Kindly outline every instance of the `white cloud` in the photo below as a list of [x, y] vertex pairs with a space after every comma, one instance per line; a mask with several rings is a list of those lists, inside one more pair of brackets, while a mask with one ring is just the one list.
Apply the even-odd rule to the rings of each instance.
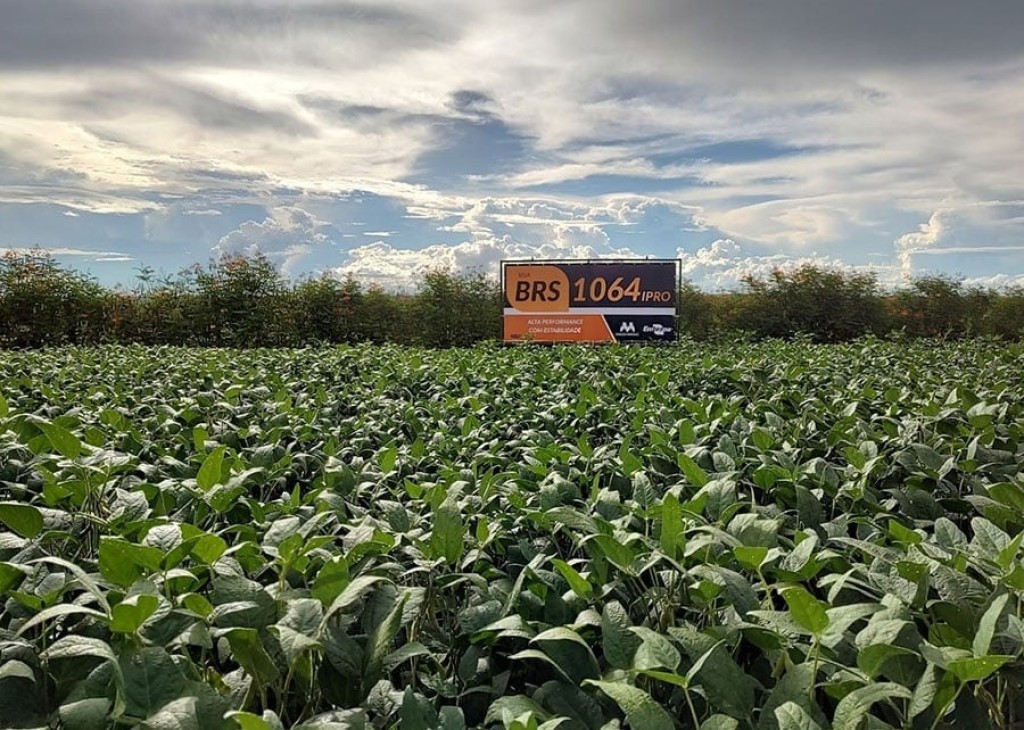
[[588, 242], [588, 237], [576, 238], [570, 234], [565, 238], [539, 243], [527, 243], [507, 235], [500, 237], [483, 237], [453, 245], [434, 244], [420, 249], [400, 249], [382, 241], [350, 249], [346, 262], [332, 271], [339, 277], [352, 276], [360, 281], [381, 286], [391, 290], [410, 290], [420, 282], [424, 273], [433, 269], [444, 269], [459, 274], [482, 274], [491, 278], [498, 277], [500, 261], [515, 259], [562, 259], [631, 258], [637, 254], [626, 249], [610, 249], [601, 238]]
[[248, 255], [262, 254], [279, 265], [284, 273], [290, 273], [294, 266], [316, 247], [328, 245], [330, 240], [325, 231], [326, 224], [300, 208], [292, 207], [279, 207], [271, 210], [271, 215], [261, 222], [248, 221], [224, 236], [212, 250], [215, 255], [239, 254]]
[[[0, 28], [0, 204], [50, 203], [111, 215], [150, 213], [181, 205], [185, 215], [215, 215], [220, 203], [249, 202], [283, 209], [306, 194], [335, 195], [360, 188], [407, 202], [409, 216], [438, 221], [471, 243], [508, 240], [529, 250], [609, 249], [608, 227], [644, 221], [644, 206], [663, 205], [741, 246], [762, 246], [784, 257], [850, 257], [873, 245], [912, 274], [922, 252], [991, 245], [1010, 250], [1021, 220], [982, 217], [985, 204], [1023, 198], [1024, 142], [1017, 130], [1024, 115], [1024, 50], [1019, 39], [1024, 6], [1012, 0], [806, 3], [802, 0], [681, 3], [676, 0], [567, 2], [438, 0], [428, 8], [413, 0], [382, 4], [222, 0], [186, 0], [179, 13], [152, 1], [67, 0], [58, 24], [48, 3], [14, 3]], [[481, 122], [482, 112], [524, 148], [494, 172], [445, 184], [444, 191], [411, 182], [424, 155], [446, 149], [451, 120]], [[275, 212], [266, 221], [245, 223], [222, 240], [217, 249], [262, 250], [292, 268], [319, 245], [323, 225], [307, 226]], [[614, 174], [639, 191], [677, 185], [657, 202], [572, 195], [573, 183]], [[565, 193], [531, 201], [520, 194], [525, 187], [557, 184]], [[460, 109], [452, 100], [469, 90], [482, 96], [478, 105]], [[700, 151], [714, 144], [737, 145], [719, 156]], [[370, 258], [397, 261], [398, 247]], [[968, 229], [949, 230], [945, 211]]]
[[752, 254], [745, 251], [742, 246], [730, 239], [719, 239], [693, 253], [680, 249], [678, 253], [684, 279], [701, 288], [714, 291], [735, 290], [743, 285], [744, 278], [765, 279], [776, 269], [788, 270], [808, 265], [824, 269], [835, 269], [873, 274], [882, 286], [893, 286], [896, 282], [896, 270], [891, 266], [851, 266], [837, 257], [813, 254], [795, 256], [784, 254]]
[[41, 254], [56, 257], [67, 257], [87, 259], [100, 262], [129, 261], [136, 260], [133, 256], [124, 252], [110, 251], [101, 251], [77, 248], [61, 247], [0, 247], [0, 255], [11, 254], [22, 256]]
[[1001, 289], [1024, 288], [1024, 274], [1012, 275], [1001, 273], [996, 275], [977, 277], [967, 277], [962, 280], [963, 284], [968, 287], [975, 287], [991, 289]]
[[906, 233], [895, 239], [895, 247], [903, 278], [909, 278], [917, 272], [919, 257], [959, 257], [963, 262], [982, 256], [1001, 256], [1006, 260], [1024, 251], [1024, 219], [1021, 215], [1024, 205], [1020, 200], [1007, 201], [971, 201], [951, 203], [934, 211], [926, 222], [919, 224], [917, 230]]
[[927, 222], [920, 225], [917, 231], [904, 234], [895, 240], [896, 246], [901, 267], [901, 275], [905, 278], [910, 278], [913, 273], [913, 255], [924, 251], [938, 244], [941, 239], [946, 228], [943, 220], [948, 211], [940, 210], [932, 214]]

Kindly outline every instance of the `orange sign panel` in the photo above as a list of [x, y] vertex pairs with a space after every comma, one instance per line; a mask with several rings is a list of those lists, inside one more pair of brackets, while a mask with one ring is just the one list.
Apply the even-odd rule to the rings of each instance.
[[510, 268], [506, 273], [505, 296], [515, 309], [524, 312], [568, 312], [570, 302], [570, 286], [568, 276], [562, 268], [549, 265], [533, 265]]
[[600, 314], [526, 314], [504, 315], [504, 341], [567, 342], [611, 342], [615, 339], [608, 327], [605, 317]]

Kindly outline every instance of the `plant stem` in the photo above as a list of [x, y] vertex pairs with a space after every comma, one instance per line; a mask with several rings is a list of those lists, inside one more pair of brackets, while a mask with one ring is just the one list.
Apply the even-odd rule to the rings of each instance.
[[685, 700], [689, 709], [695, 730], [698, 730], [700, 726], [700, 722], [694, 707], [688, 688], [684, 688], [684, 694]]

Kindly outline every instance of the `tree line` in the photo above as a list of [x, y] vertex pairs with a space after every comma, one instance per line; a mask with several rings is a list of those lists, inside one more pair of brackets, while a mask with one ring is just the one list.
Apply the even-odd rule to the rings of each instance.
[[[499, 285], [481, 273], [466, 274], [434, 269], [424, 274], [413, 293], [396, 293], [349, 278], [326, 276], [289, 280], [263, 256], [229, 256], [158, 279], [144, 269], [131, 289], [105, 287], [80, 272], [62, 266], [43, 251], [8, 252], [0, 260], [0, 348], [131, 343], [231, 347], [290, 347], [326, 343], [391, 343], [432, 347], [466, 346], [501, 337], [502, 298]], [[961, 338], [981, 335], [1019, 340], [1024, 334], [1024, 288], [996, 289], [967, 286], [953, 278], [920, 277], [891, 292], [883, 289], [873, 274], [806, 266], [774, 270], [766, 277], [746, 277], [741, 291], [711, 294], [684, 282], [680, 289], [679, 328], [681, 335], [701, 339], [738, 335], [785, 338], [804, 336], [820, 342], [846, 341], [863, 335]]]

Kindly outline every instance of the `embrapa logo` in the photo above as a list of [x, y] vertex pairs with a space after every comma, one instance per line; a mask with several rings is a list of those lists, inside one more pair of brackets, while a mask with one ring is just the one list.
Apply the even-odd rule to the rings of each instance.
[[653, 324], [643, 328], [644, 333], [652, 333], [657, 336], [662, 336], [672, 332], [673, 328], [665, 326], [661, 324]]

